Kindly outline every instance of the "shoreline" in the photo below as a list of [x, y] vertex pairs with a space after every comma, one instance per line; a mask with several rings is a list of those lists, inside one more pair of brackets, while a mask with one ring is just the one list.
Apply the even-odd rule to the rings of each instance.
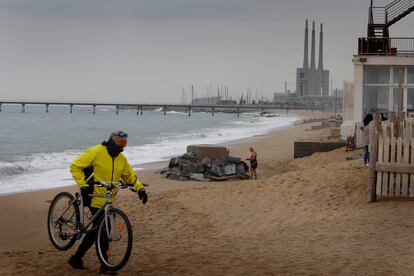
[[[285, 117], [293, 117], [298, 119], [288, 125], [276, 127], [270, 130], [263, 133], [254, 135], [249, 137], [245, 137], [237, 139], [222, 143], [212, 144], [215, 145], [220, 145], [228, 147], [231, 151], [232, 148], [239, 148], [239, 144], [240, 145], [254, 144], [256, 140], [261, 140], [269, 136], [275, 135], [279, 132], [292, 127], [296, 126], [298, 122], [301, 122], [306, 119], [311, 117], [314, 118], [321, 118], [328, 117], [330, 113], [310, 111], [303, 111], [299, 112], [292, 112]], [[168, 159], [162, 160], [154, 161], [133, 166], [134, 170], [139, 174], [146, 172], [151, 172], [168, 166], [169, 158]], [[8, 193], [0, 193], [0, 198], [7, 196], [19, 194], [36, 192], [50, 190], [62, 189], [69, 188], [73, 186], [73, 184], [70, 184], [62, 186], [27, 190], [19, 191]], [[174, 156], [179, 156], [177, 155], [171, 155]], [[179, 153], [181, 154], [185, 152]]]
[[[5, 227], [0, 227], [0, 235], [4, 237], [0, 243], [0, 252], [12, 250], [19, 250], [38, 249], [49, 245], [47, 234], [46, 226], [48, 203], [57, 193], [63, 191], [76, 192], [78, 188], [74, 185], [70, 186], [46, 189], [35, 191], [27, 191], [13, 194], [1, 195], [0, 212], [5, 215], [2, 216]], [[272, 131], [272, 132], [256, 136], [250, 140], [232, 144], [228, 146], [232, 155], [239, 156], [245, 159], [248, 148], [253, 142], [259, 155], [259, 165], [258, 172], [259, 178], [263, 175], [267, 175], [268, 165], [266, 162], [277, 162], [281, 160], [289, 159], [293, 158], [293, 141], [298, 138], [307, 137], [318, 134], [304, 131], [313, 123], [298, 125], [293, 125]], [[141, 182], [149, 185], [146, 189], [151, 197], [156, 194], [197, 187], [205, 187], [219, 185], [226, 185], [227, 182], [211, 183], [191, 181], [187, 181], [183, 182], [170, 180], [150, 169], [136, 171]], [[135, 198], [135, 195], [126, 191], [120, 191], [120, 194]], [[164, 164], [168, 164], [168, 162], [158, 162], [158, 165]], [[33, 230], [27, 229], [27, 225], [31, 225]], [[322, 114], [321, 117], [327, 117], [329, 114]], [[267, 150], [270, 148], [275, 150]], [[27, 242], [29, 238], [30, 243]]]

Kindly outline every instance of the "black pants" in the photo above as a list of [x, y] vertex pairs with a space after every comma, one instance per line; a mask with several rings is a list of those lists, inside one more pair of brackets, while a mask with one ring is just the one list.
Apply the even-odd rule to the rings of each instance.
[[[87, 233], [83, 239], [76, 252], [73, 257], [77, 258], [82, 259], [83, 257], [90, 248], [94, 243], [96, 239], [96, 236], [98, 232], [98, 225], [102, 217], [104, 216], [105, 212], [102, 211], [102, 212], [93, 222], [92, 228], [96, 228], [94, 230]], [[108, 241], [106, 233], [104, 233], [101, 237], [101, 247], [103, 250], [105, 259], [107, 257], [105, 253], [106, 253], [109, 247], [109, 241]], [[97, 208], [89, 207], [92, 215], [93, 216], [97, 213], [99, 209]]]

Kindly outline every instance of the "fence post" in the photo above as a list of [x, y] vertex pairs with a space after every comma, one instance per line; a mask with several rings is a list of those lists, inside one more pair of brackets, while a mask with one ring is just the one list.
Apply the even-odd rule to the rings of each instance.
[[374, 120], [370, 126], [370, 162], [369, 166], [368, 187], [368, 195], [367, 202], [370, 203], [377, 201], [376, 192], [376, 174], [375, 167], [377, 162], [378, 156], [378, 148], [380, 133], [381, 122], [379, 113], [373, 113]]

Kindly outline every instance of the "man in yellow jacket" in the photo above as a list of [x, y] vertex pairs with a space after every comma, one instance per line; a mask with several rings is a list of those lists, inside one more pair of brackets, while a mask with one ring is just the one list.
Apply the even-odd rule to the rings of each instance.
[[[139, 199], [145, 204], [147, 200], [147, 195], [143, 185], [138, 180], [135, 173], [122, 152], [127, 144], [127, 139], [128, 135], [122, 131], [118, 131], [112, 133], [107, 141], [92, 147], [83, 152], [78, 158], [74, 160], [70, 167], [70, 171], [83, 196], [84, 206], [89, 206], [92, 216], [102, 207], [106, 200], [105, 198], [101, 198], [93, 197], [91, 201], [86, 195], [91, 193], [98, 194], [106, 194], [106, 187], [94, 187], [85, 182], [87, 178], [93, 171], [93, 177], [92, 181], [97, 182], [116, 182], [122, 179], [126, 183], [133, 185], [133, 189], [138, 192]], [[96, 231], [92, 231], [87, 233], [78, 248], [77, 252], [67, 261], [74, 269], [84, 269], [82, 258], [95, 241]], [[93, 227], [97, 227], [100, 217], [93, 222]], [[113, 200], [115, 203], [115, 194]]]

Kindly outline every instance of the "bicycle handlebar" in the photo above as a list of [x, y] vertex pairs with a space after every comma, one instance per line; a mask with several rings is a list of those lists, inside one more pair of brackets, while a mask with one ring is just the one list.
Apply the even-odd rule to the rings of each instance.
[[93, 185], [98, 187], [115, 188], [119, 188], [123, 189], [128, 188], [133, 188], [133, 184], [124, 183], [120, 181], [116, 182], [105, 182], [93, 181], [88, 182]]

